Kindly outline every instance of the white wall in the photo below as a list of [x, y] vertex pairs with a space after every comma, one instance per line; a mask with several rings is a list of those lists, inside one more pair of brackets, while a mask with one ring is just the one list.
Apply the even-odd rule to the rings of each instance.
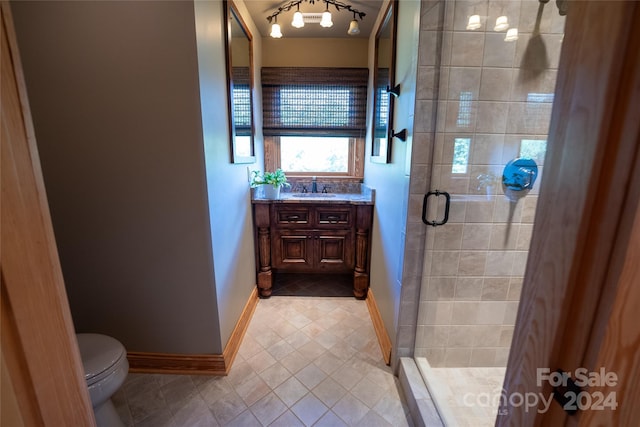
[[[409, 131], [407, 141], [403, 142], [395, 137], [392, 142], [392, 155], [390, 164], [370, 163], [372, 100], [369, 101], [365, 174], [364, 182], [376, 190], [376, 197], [373, 234], [371, 272], [371, 286], [387, 330], [395, 344], [398, 327], [399, 306], [401, 298], [406, 234], [407, 208], [411, 156], [413, 120], [415, 98], [417, 59], [415, 53], [417, 49], [417, 35], [419, 28], [419, 1], [401, 1], [398, 10], [398, 21], [395, 83], [401, 84], [401, 95], [395, 100], [393, 128], [397, 131], [405, 128]], [[374, 68], [375, 33], [369, 41], [369, 63], [370, 71]], [[386, 1], [377, 19], [376, 28], [386, 8]], [[371, 71], [370, 87], [373, 76]]]
[[[226, 75], [222, 1], [209, 2], [195, 1], [195, 6], [198, 55], [198, 65], [206, 166], [206, 174], [209, 205], [209, 216], [213, 249], [215, 278], [222, 343], [226, 345], [252, 290], [256, 284], [252, 218], [246, 167], [260, 170], [263, 163], [263, 145], [261, 132], [255, 137], [257, 162], [253, 164], [231, 164], [228, 127]], [[253, 37], [254, 64], [254, 82], [259, 82], [260, 54], [260, 37]], [[246, 10], [245, 4], [240, 1], [234, 1], [251, 34], [259, 34]], [[256, 129], [261, 129], [261, 100], [257, 87], [254, 93], [254, 116]]]

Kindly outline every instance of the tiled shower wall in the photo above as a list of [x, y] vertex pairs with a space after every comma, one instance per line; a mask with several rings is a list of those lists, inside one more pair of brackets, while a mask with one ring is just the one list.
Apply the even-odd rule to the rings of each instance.
[[[564, 17], [559, 15], [555, 1], [544, 4], [532, 0], [478, 1], [456, 1], [443, 2], [423, 1], [419, 55], [418, 87], [411, 181], [413, 190], [424, 183], [430, 188], [452, 193], [449, 221], [444, 227], [427, 228], [414, 356], [427, 358], [433, 367], [505, 366], [511, 342], [536, 206], [564, 27]], [[513, 204], [504, 196], [501, 185], [502, 170], [507, 162], [521, 156], [532, 156], [541, 168], [536, 183], [530, 194]], [[506, 14], [511, 27], [517, 27], [519, 33], [517, 41], [505, 41], [505, 32], [494, 32], [496, 17]], [[466, 29], [469, 15], [481, 15], [481, 28], [474, 31]], [[442, 215], [442, 205], [436, 214], [435, 203], [430, 203], [430, 216], [434, 219]], [[419, 192], [411, 191], [412, 205], [417, 208]], [[435, 131], [430, 125], [435, 107]], [[424, 117], [422, 129], [419, 117]]]

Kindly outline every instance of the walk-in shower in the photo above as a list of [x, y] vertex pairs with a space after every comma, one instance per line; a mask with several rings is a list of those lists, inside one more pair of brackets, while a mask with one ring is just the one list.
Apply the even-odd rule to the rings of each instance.
[[435, 129], [428, 190], [450, 193], [449, 198], [431, 197], [424, 214], [431, 218], [442, 218], [447, 201], [449, 210], [446, 225], [426, 226], [421, 289], [415, 340], [414, 357], [443, 420], [450, 425], [493, 425], [510, 348], [532, 232], [539, 188], [544, 174], [544, 159], [564, 26], [565, 2], [540, 2], [536, 0], [453, 1], [423, 2], [421, 55], [427, 50], [422, 40], [436, 42], [438, 60], [433, 65], [435, 88]]

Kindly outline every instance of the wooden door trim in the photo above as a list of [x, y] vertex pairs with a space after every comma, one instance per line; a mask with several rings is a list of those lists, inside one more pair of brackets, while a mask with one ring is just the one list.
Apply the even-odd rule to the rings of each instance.
[[[637, 350], [640, 343], [640, 326], [637, 320], [637, 313], [640, 303], [640, 197], [640, 101], [640, 31], [636, 30], [629, 33], [626, 60], [620, 80], [620, 92], [610, 138], [626, 148], [611, 167], [617, 170], [621, 164], [631, 168], [625, 188], [625, 197], [622, 203], [620, 217], [607, 273], [602, 283], [602, 291], [598, 301], [592, 329], [584, 341], [585, 347], [581, 366], [588, 367], [590, 371], [597, 371], [601, 366], [617, 376], [617, 384], [596, 388], [605, 396], [614, 396], [618, 407], [614, 410], [580, 412], [578, 417], [570, 418], [567, 424], [584, 426], [597, 425], [634, 425], [640, 417], [640, 408], [637, 404], [640, 398], [637, 386], [640, 380], [640, 354]], [[636, 6], [631, 19], [635, 24], [640, 19], [640, 6]]]
[[[640, 382], [640, 354], [637, 350], [640, 343], [640, 328], [638, 324], [638, 308], [640, 304], [640, 263], [640, 211], [637, 205], [634, 212], [630, 212], [629, 217], [635, 217], [625, 244], [619, 248], [624, 262], [617, 278], [615, 299], [607, 302], [599, 314], [593, 336], [587, 353], [588, 359], [594, 360], [589, 366], [598, 367], [602, 366], [617, 376], [617, 382], [598, 389], [605, 396], [613, 396], [618, 406], [614, 411], [586, 411], [569, 425], [591, 426], [598, 425], [629, 426], [636, 424], [640, 416], [640, 410], [637, 404], [640, 399], [640, 390], [637, 386]], [[640, 173], [636, 173], [635, 200], [640, 199]], [[636, 156], [636, 171], [640, 171], [640, 158]]]
[[1, 242], [2, 252], [1, 278], [2, 296], [2, 359], [6, 364], [12, 388], [25, 425], [64, 425], [93, 426], [95, 422], [67, 299], [51, 222], [26, 91], [9, 3], [3, 1], [0, 5], [0, 28], [2, 43], [0, 67], [2, 82], [1, 102], [2, 200], [1, 208], [2, 222]]
[[[594, 321], [598, 310], [606, 319], [612, 298], [616, 293], [625, 253], [615, 249], [628, 239], [629, 221], [625, 217], [638, 208], [638, 193], [629, 191], [633, 178], [638, 142], [637, 100], [640, 95], [638, 88], [637, 51], [639, 31], [633, 24], [638, 15], [637, 2], [570, 2], [549, 136], [549, 147], [523, 289], [504, 386], [505, 396], [534, 392], [548, 396], [552, 391], [546, 382], [538, 386], [537, 368], [563, 369], [572, 373], [577, 367], [593, 368], [594, 357], [584, 359], [588, 346], [599, 345], [590, 337], [599, 327]], [[498, 417], [497, 425], [562, 425], [575, 422], [580, 417], [572, 417], [571, 421], [557, 403], [553, 402], [549, 411], [539, 414], [534, 408], [526, 412], [525, 407], [505, 407], [509, 415]]]
[[[626, 57], [628, 58], [621, 77], [621, 91], [614, 117], [618, 117], [612, 129], [609, 139], [620, 143], [626, 150], [620, 150], [619, 157], [609, 164], [609, 174], [615, 174], [623, 164], [630, 173], [617, 179], [620, 184], [626, 178], [624, 198], [621, 202], [620, 216], [609, 268], [599, 301], [597, 314], [589, 345], [584, 356], [584, 363], [593, 364], [599, 352], [599, 346], [594, 346], [604, 335], [606, 326], [620, 288], [626, 287], [627, 281], [620, 279], [629, 274], [630, 252], [634, 246], [634, 240], [639, 238], [637, 224], [640, 206], [640, 120], [640, 73], [640, 30], [630, 34]], [[636, 6], [634, 15], [632, 19], [634, 23], [640, 21], [640, 7]]]

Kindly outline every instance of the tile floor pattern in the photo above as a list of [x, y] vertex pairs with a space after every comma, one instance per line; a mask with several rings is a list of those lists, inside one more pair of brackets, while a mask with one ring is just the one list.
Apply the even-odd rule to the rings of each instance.
[[433, 376], [430, 380], [432, 396], [440, 406], [447, 405], [443, 413], [450, 425], [461, 427], [491, 427], [495, 425], [506, 368], [498, 367], [475, 367], [473, 368], [431, 368], [429, 374]]
[[353, 274], [342, 275], [338, 274], [320, 274], [292, 273], [275, 273], [272, 291], [272, 296], [304, 296], [327, 297], [348, 297], [353, 298]]
[[112, 397], [116, 408], [127, 426], [142, 427], [275, 426], [368, 426], [413, 426], [397, 380], [383, 361], [365, 302], [351, 298], [273, 297], [260, 300], [231, 370], [228, 376], [130, 374], [122, 388]]

